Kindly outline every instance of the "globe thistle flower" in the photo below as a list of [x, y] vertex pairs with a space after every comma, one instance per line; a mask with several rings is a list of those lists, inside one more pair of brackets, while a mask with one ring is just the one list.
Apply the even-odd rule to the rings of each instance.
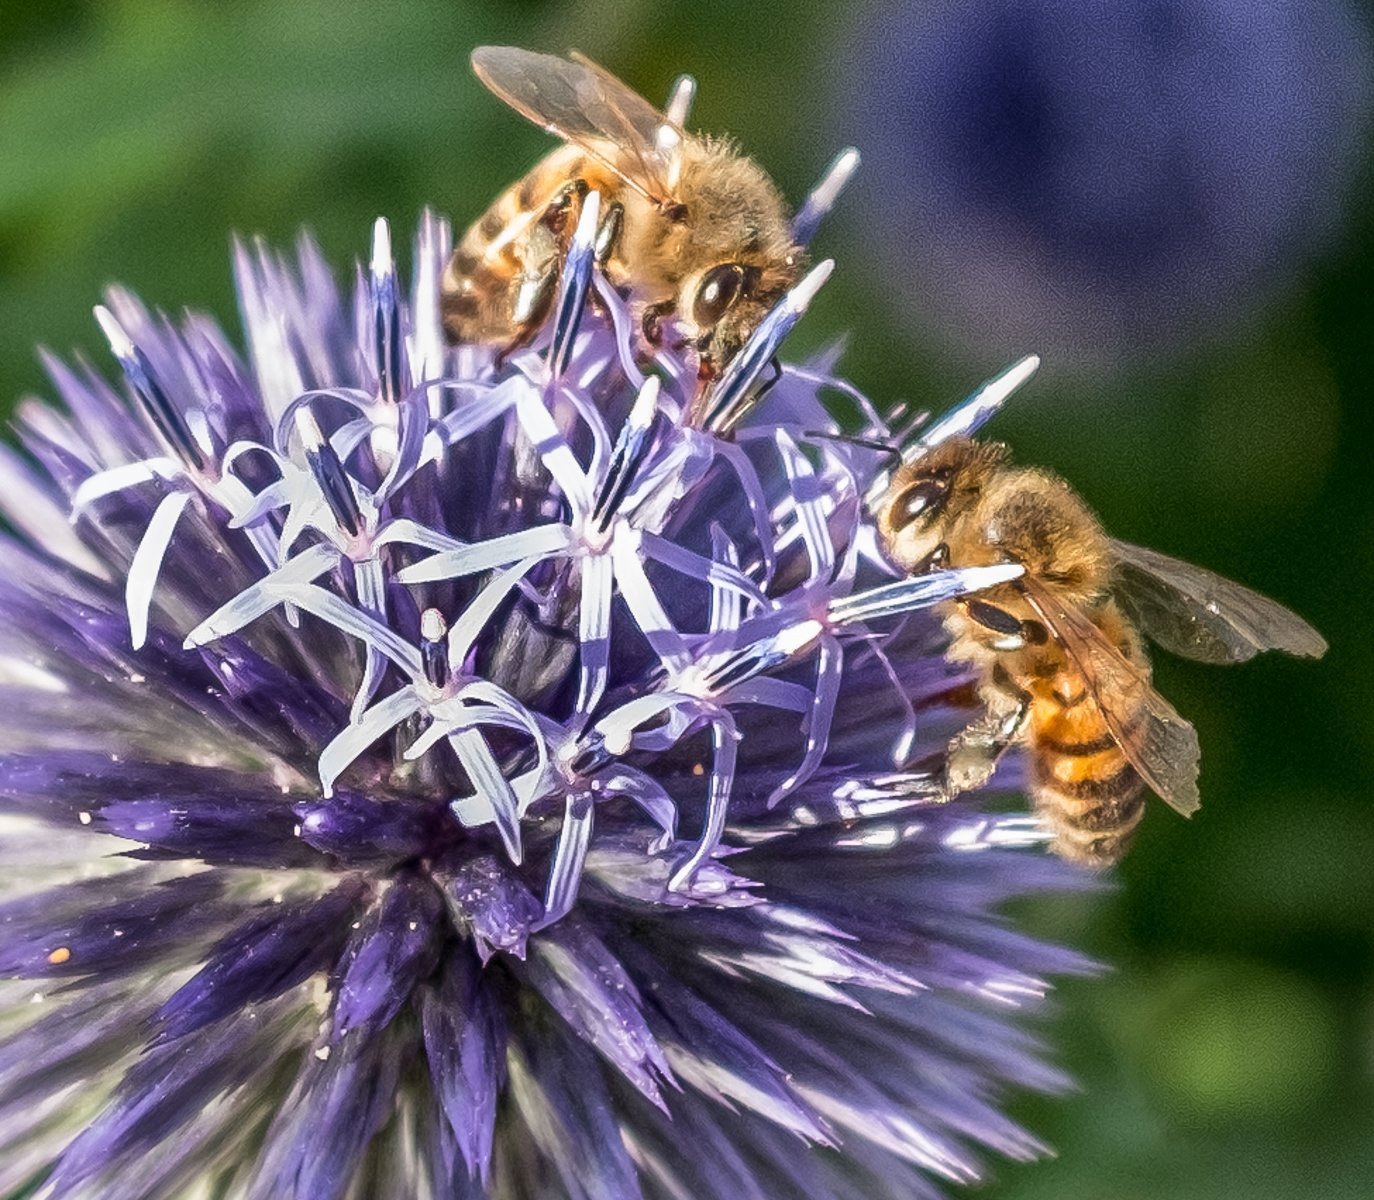
[[[4, 1039], [0, 1046], [0, 1191], [67, 1197], [865, 1197], [921, 1195], [981, 1176], [984, 1151], [1022, 1158], [1040, 1147], [998, 1109], [1005, 1091], [1062, 1084], [1014, 1018], [1081, 959], [1022, 936], [997, 914], [1004, 899], [1075, 884], [1025, 817], [985, 812], [986, 796], [934, 803], [940, 751], [959, 712], [960, 683], [924, 607], [1015, 573], [1000, 567], [892, 581], [872, 549], [872, 451], [836, 439], [821, 394], [839, 388], [829, 355], [759, 391], [774, 352], [830, 269], [823, 263], [780, 304], [713, 388], [698, 425], [683, 422], [696, 374], [671, 350], [637, 362], [623, 301], [593, 269], [594, 193], [578, 223], [549, 330], [503, 365], [442, 340], [437, 283], [452, 240], [446, 223], [426, 215], [415, 240], [413, 289], [403, 296], [384, 221], [350, 298], [307, 238], [291, 261], [258, 244], [235, 250], [247, 357], [205, 316], [168, 320], [117, 289], [96, 313], [124, 378], [114, 387], [90, 364], [46, 361], [65, 411], [30, 402], [19, 418], [26, 457], [5, 451], [0, 642]], [[993, 382], [926, 436], [975, 427], [1028, 371]], [[804, 211], [811, 226], [836, 189], [833, 176]]]
[[997, 1], [976, 8], [955, 2], [868, 7], [848, 52], [864, 69], [839, 72], [846, 129], [863, 128], [867, 169], [855, 210], [864, 228], [889, 231], [864, 243], [881, 249], [885, 276], [906, 284], [947, 331], [988, 344], [1034, 345], [1054, 351], [1057, 362], [1111, 362], [1160, 350], [1243, 319], [1295, 273], [1336, 227], [1359, 157], [1369, 110], [1370, 61], [1366, 31], [1344, 0], [1243, 6], [1224, 0], [1136, 0], [1108, 7], [1071, 0]]

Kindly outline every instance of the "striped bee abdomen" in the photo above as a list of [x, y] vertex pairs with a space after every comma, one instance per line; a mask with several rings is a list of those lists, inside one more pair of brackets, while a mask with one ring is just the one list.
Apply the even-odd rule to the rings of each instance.
[[1144, 813], [1145, 785], [1109, 729], [1101, 707], [1083, 687], [1063, 686], [1073, 681], [1058, 679], [1033, 700], [1028, 733], [1031, 764], [1031, 789], [1038, 813], [1054, 833], [1056, 853], [1088, 866], [1105, 868], [1123, 856]]

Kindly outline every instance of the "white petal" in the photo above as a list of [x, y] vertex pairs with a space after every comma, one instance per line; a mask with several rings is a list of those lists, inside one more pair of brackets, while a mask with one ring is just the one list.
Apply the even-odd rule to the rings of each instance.
[[185, 646], [189, 649], [231, 634], [270, 611], [284, 601], [279, 589], [283, 586], [313, 579], [333, 568], [339, 562], [340, 552], [331, 545], [319, 544], [289, 559], [279, 568], [240, 593], [203, 621], [187, 635]]
[[415, 686], [406, 685], [365, 711], [357, 722], [345, 726], [325, 747], [318, 759], [318, 771], [325, 796], [332, 795], [334, 781], [365, 750], [386, 733], [423, 708], [423, 702]]
[[569, 549], [577, 540], [567, 525], [551, 523], [477, 542], [459, 549], [438, 553], [398, 572], [397, 578], [403, 585], [452, 579], [507, 565], [520, 559], [541, 558]]
[[768, 806], [772, 807], [810, 778], [822, 761], [827, 748], [830, 729], [840, 688], [843, 662], [842, 650], [837, 640], [828, 636], [821, 639], [813, 704], [806, 725], [806, 746], [802, 762], [792, 774], [775, 788], [768, 799]]
[[612, 549], [621, 596], [649, 644], [670, 672], [675, 674], [685, 670], [691, 660], [681, 636], [672, 623], [646, 575], [639, 559], [638, 538], [627, 532], [625, 536], [617, 538]]
[[732, 721], [727, 715], [723, 715], [712, 727], [713, 758], [705, 822], [700, 840], [688, 858], [674, 870], [668, 885], [669, 889], [676, 891], [689, 884], [698, 867], [714, 854], [724, 830], [735, 773], [739, 738]]
[[594, 806], [587, 795], [569, 795], [566, 800], [563, 822], [556, 845], [546, 888], [543, 917], [532, 927], [536, 930], [552, 925], [570, 912], [576, 899], [593, 828]]
[[696, 579], [709, 581], [713, 588], [726, 588], [760, 604], [766, 603], [766, 597], [756, 583], [728, 563], [713, 561], [655, 534], [645, 531], [640, 534], [640, 543], [646, 556], [680, 574]]
[[[475, 729], [455, 733], [449, 740], [474, 788], [474, 798], [480, 798], [491, 809], [491, 819], [495, 823], [513, 863], [519, 864], [523, 858], [517, 798], [484, 738]], [[460, 821], [464, 820], [464, 812], [473, 813], [473, 808], [464, 809], [464, 799], [454, 801], [452, 806]]]
[[811, 565], [810, 579], [827, 579], [834, 565], [834, 551], [822, 502], [823, 490], [811, 466], [790, 436], [782, 428], [775, 432], [775, 442], [789, 482], [799, 534], [806, 548]]
[[579, 658], [580, 668], [579, 691], [575, 712], [584, 715], [591, 713], [603, 694], [609, 669], [609, 644], [614, 577], [612, 561], [604, 555], [592, 555], [581, 560], [581, 589], [579, 619]]
[[98, 499], [159, 478], [169, 482], [184, 476], [185, 472], [179, 463], [168, 457], [156, 457], [97, 472], [83, 481], [72, 495], [71, 505], [73, 518]]
[[416, 546], [437, 551], [460, 551], [468, 549], [470, 545], [408, 518], [397, 518], [388, 521], [381, 526], [373, 540], [373, 544], [378, 546], [396, 543]]
[[276, 602], [289, 601], [389, 658], [411, 677], [418, 679], [423, 672], [418, 649], [406, 641], [392, 629], [340, 597], [315, 584], [271, 583], [264, 582], [263, 587]]
[[125, 592], [132, 647], [136, 650], [141, 649], [146, 640], [150, 606], [165, 555], [180, 516], [192, 498], [192, 493], [179, 491], [164, 497], [155, 511], [133, 557], [128, 572]]
[[450, 628], [448, 654], [451, 674], [461, 674], [473, 643], [499, 606], [509, 594], [542, 559], [530, 558], [494, 575], [464, 609], [459, 618]]
[[517, 392], [516, 415], [522, 429], [533, 445], [541, 460], [567, 499], [575, 515], [580, 516], [590, 512], [593, 503], [592, 486], [567, 441], [550, 414], [540, 393], [528, 385]]

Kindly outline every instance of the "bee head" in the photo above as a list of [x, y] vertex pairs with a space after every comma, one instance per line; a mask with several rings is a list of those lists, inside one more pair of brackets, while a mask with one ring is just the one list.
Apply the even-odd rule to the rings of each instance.
[[780, 193], [765, 172], [728, 142], [705, 138], [684, 143], [681, 175], [675, 195], [686, 210], [682, 224], [667, 231], [657, 254], [673, 258], [676, 320], [700, 356], [704, 376], [718, 373], [737, 353], [766, 314], [800, 278], [806, 265], [805, 251], [792, 240], [790, 219]]
[[687, 297], [682, 311], [695, 331], [694, 342], [705, 378], [717, 375], [742, 347], [753, 331], [786, 290], [786, 283], [768, 281], [769, 272], [759, 267], [733, 261], [712, 266], [693, 279], [685, 290]]
[[892, 563], [907, 572], [943, 565], [940, 550], [945, 545], [952, 525], [976, 502], [979, 492], [993, 473], [1007, 460], [1007, 449], [999, 443], [981, 443], [965, 438], [951, 438], [898, 469], [877, 508], [877, 523], [882, 544]]

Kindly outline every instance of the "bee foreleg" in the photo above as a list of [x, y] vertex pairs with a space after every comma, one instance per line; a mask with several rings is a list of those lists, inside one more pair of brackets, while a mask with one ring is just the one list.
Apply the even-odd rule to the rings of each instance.
[[981, 786], [992, 776], [1002, 755], [1015, 741], [1024, 728], [1029, 712], [1029, 697], [1021, 697], [1014, 700], [1009, 708], [989, 711], [963, 729], [949, 742], [944, 775], [944, 795], [947, 800]]
[[574, 224], [573, 216], [588, 189], [585, 181], [578, 179], [569, 182], [559, 189], [531, 230], [519, 253], [520, 270], [515, 282], [511, 311], [512, 337], [496, 357], [499, 366], [513, 352], [527, 344], [547, 319], [556, 295], [562, 257], [570, 230]]
[[655, 347], [660, 346], [663, 336], [663, 321], [672, 314], [675, 308], [675, 301], [670, 299], [649, 305], [644, 309], [641, 322], [641, 329], [646, 342]]
[[609, 259], [616, 249], [623, 229], [624, 205], [615, 201], [608, 208], [599, 225], [594, 245], [594, 255], [597, 265], [604, 268]]

